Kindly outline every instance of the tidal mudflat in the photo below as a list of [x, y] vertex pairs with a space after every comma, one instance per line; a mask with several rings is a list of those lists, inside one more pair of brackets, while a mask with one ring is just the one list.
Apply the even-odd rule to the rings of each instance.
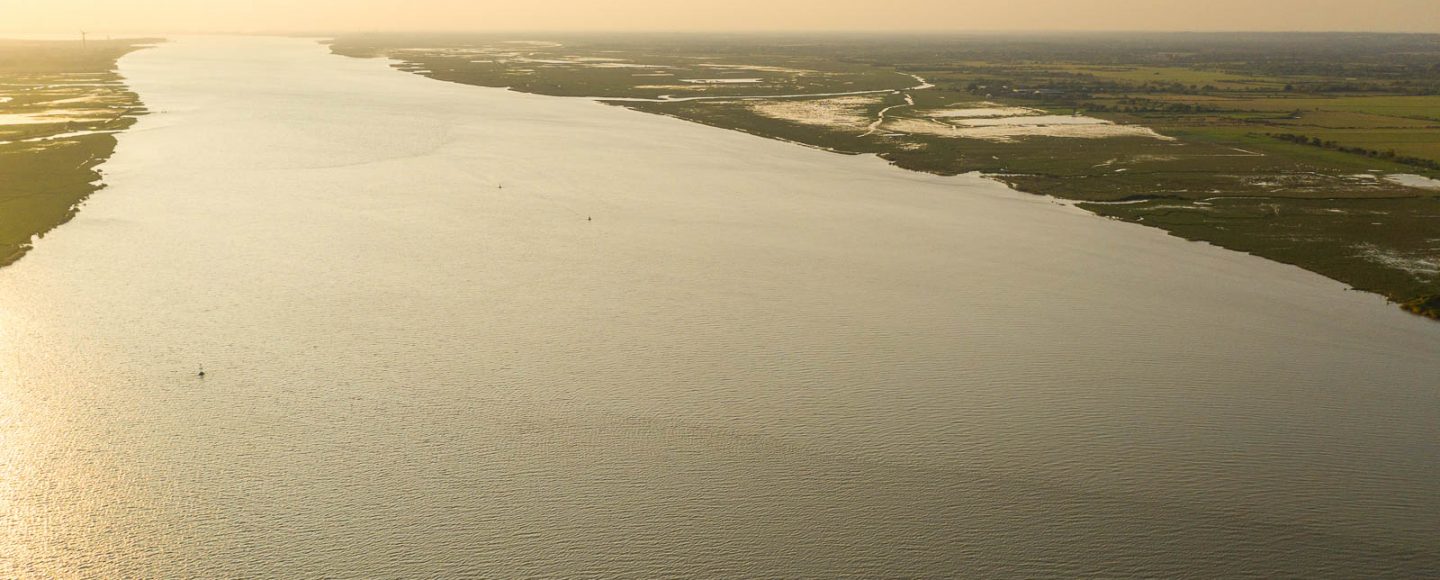
[[121, 59], [120, 71], [153, 112], [121, 135], [106, 170], [108, 188], [0, 277], [0, 576], [31, 577], [1077, 577], [1428, 577], [1440, 572], [1440, 473], [1436, 465], [1440, 326], [1300, 269], [1122, 224], [971, 176], [943, 177], [596, 103], [451, 84], [396, 72], [383, 61], [337, 57], [310, 39], [184, 38]]

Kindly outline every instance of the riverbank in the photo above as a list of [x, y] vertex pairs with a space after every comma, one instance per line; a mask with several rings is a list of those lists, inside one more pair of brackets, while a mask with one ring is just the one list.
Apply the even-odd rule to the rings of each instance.
[[70, 220], [87, 197], [104, 186], [100, 166], [113, 154], [116, 145], [115, 134], [131, 126], [145, 110], [139, 96], [128, 89], [116, 69], [118, 59], [156, 41], [150, 40], [62, 41], [0, 40], [0, 267], [22, 258], [35, 238]]
[[[1440, 97], [1401, 97], [1433, 81], [1423, 70], [1401, 86], [1392, 83], [1397, 54], [1428, 50], [1421, 39], [1373, 39], [1341, 35], [1318, 44], [1277, 35], [1244, 42], [1223, 36], [1191, 41], [1191, 64], [1158, 66], [1151, 62], [1164, 50], [1053, 39], [1012, 46], [991, 37], [958, 44], [944, 39], [765, 39], [638, 37], [560, 39], [542, 44], [476, 36], [424, 37], [351, 36], [333, 41], [332, 51], [346, 56], [392, 58], [396, 68], [439, 80], [556, 96], [582, 96], [637, 110], [848, 154], [875, 154], [902, 168], [942, 175], [982, 172], [1020, 191], [1072, 200], [1088, 211], [1310, 270], [1401, 304], [1440, 295], [1440, 193], [1386, 177], [1405, 174], [1436, 175], [1425, 163], [1440, 161]], [[1345, 73], [1366, 83], [1325, 77], [1326, 43], [1351, 46]], [[1278, 43], [1298, 56], [1288, 71], [1275, 71], [1262, 57]], [[1324, 136], [1317, 144], [1297, 142], [1296, 134]]]

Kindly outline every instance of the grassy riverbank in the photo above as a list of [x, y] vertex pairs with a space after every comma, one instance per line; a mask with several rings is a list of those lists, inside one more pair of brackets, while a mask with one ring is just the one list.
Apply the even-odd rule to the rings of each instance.
[[982, 172], [1024, 191], [1077, 200], [1089, 211], [1302, 267], [1388, 298], [1423, 316], [1437, 317], [1433, 304], [1440, 292], [1440, 197], [1439, 182], [1393, 176], [1440, 177], [1440, 36], [1335, 34], [975, 36], [968, 37], [784, 36], [647, 36], [520, 39], [495, 36], [354, 36], [336, 40], [331, 49], [346, 56], [394, 58], [397, 68], [441, 80], [551, 95], [597, 97], [617, 105], [846, 153], [876, 154], [904, 168], [942, 174]]
[[116, 141], [113, 134], [130, 126], [144, 109], [137, 95], [126, 88], [116, 70], [117, 59], [143, 45], [141, 40], [76, 42], [0, 40], [0, 266], [23, 257], [34, 238], [71, 219], [85, 198], [101, 187], [99, 166], [113, 153]]

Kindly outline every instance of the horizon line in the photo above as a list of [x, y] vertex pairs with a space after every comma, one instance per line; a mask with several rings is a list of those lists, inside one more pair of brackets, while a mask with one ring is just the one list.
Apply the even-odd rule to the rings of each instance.
[[92, 34], [109, 34], [113, 36], [145, 35], [284, 36], [329, 37], [363, 34], [556, 34], [615, 35], [638, 34], [715, 35], [856, 35], [925, 36], [948, 35], [1131, 35], [1157, 34], [1162, 35], [1210, 34], [1296, 34], [1309, 35], [1358, 34], [1440, 36], [1440, 31], [1424, 31], [1356, 29], [1122, 29], [1035, 28], [1031, 29], [856, 29], [834, 28], [798, 29], [673, 29], [651, 28], [617, 29], [551, 28], [459, 29], [366, 29], [234, 30], [191, 30], [98, 32], [92, 27], [72, 30], [0, 30], [0, 39], [8, 35], [41, 36], [79, 35], [82, 30]]

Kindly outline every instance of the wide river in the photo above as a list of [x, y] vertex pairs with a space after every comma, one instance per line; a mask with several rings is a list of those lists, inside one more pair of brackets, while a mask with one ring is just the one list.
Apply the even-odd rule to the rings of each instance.
[[120, 69], [154, 112], [121, 138], [101, 192], [15, 266], [0, 270], [0, 577], [700, 577], [1415, 577], [1440, 575], [1440, 327], [1333, 281], [1293, 268], [1105, 219], [973, 177], [945, 178], [898, 170], [873, 157], [848, 157], [599, 104], [443, 83], [389, 69], [386, 62], [335, 57], [312, 39], [188, 38], [125, 57]]

